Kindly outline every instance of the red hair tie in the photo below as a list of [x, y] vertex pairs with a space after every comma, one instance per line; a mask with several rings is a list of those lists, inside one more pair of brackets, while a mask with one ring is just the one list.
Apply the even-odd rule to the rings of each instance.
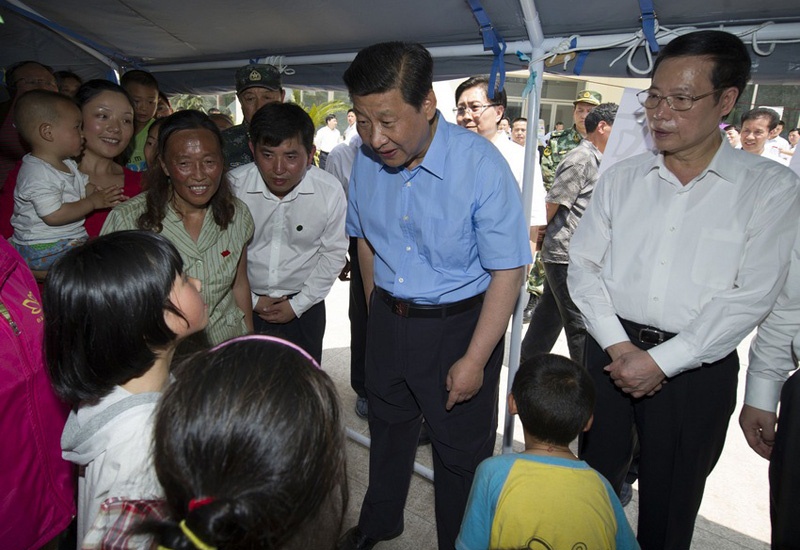
[[188, 508], [189, 512], [192, 512], [198, 508], [208, 504], [216, 500], [212, 497], [203, 497], [205, 498], [192, 499], [189, 501]]

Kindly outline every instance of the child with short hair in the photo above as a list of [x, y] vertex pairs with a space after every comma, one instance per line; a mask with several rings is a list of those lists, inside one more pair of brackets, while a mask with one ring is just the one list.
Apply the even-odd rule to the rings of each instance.
[[79, 548], [99, 514], [102, 502], [114, 497], [129, 499], [158, 499], [164, 495], [155, 475], [150, 455], [154, 409], [168, 381], [170, 362], [179, 340], [204, 328], [208, 319], [207, 308], [200, 294], [200, 281], [184, 276], [182, 258], [173, 245], [161, 235], [144, 231], [121, 231], [95, 239], [66, 253], [50, 270], [44, 288], [45, 335], [44, 344], [48, 373], [56, 393], [72, 406], [61, 440], [63, 457], [81, 467], [83, 474], [79, 479], [77, 524]]
[[456, 545], [457, 550], [497, 548], [561, 548], [634, 549], [639, 548], [619, 500], [606, 479], [570, 451], [569, 443], [591, 426], [595, 395], [593, 383], [586, 370], [566, 357], [549, 354], [534, 357], [522, 364], [516, 374], [508, 400], [509, 413], [521, 416], [526, 452], [492, 457], [479, 464]]
[[255, 335], [234, 338], [212, 349], [190, 357], [175, 368], [176, 380], [165, 393], [156, 413], [154, 459], [156, 471], [165, 492], [170, 520], [145, 524], [138, 530], [153, 534], [160, 548], [291, 549], [334, 549], [340, 530], [348, 498], [343, 420], [335, 386], [310, 355], [299, 346], [273, 336]]
[[140, 172], [148, 169], [144, 153], [144, 148], [150, 126], [154, 121], [158, 105], [159, 93], [158, 82], [152, 74], [141, 70], [132, 70], [123, 74], [120, 81], [121, 86], [127, 91], [134, 103], [134, 137], [132, 141], [132, 150], [126, 167], [133, 171]]
[[23, 157], [14, 193], [14, 211], [11, 221], [14, 230], [11, 242], [34, 271], [47, 271], [55, 260], [71, 248], [82, 244], [88, 238], [84, 225], [84, 218], [94, 210], [114, 206], [122, 199], [122, 190], [116, 189], [94, 192], [91, 186], [87, 189], [88, 177], [79, 171], [72, 157], [80, 156], [82, 145], [82, 113], [71, 99], [57, 92], [33, 89], [16, 100], [14, 116], [18, 130], [31, 147], [31, 152]]
[[153, 169], [161, 169], [158, 160], [158, 144], [161, 126], [164, 122], [166, 118], [161, 118], [153, 121], [153, 122], [149, 127], [143, 152], [148, 170]]

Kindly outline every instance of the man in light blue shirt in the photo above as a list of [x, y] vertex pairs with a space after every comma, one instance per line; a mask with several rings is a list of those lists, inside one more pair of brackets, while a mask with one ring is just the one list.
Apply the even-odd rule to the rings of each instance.
[[437, 526], [439, 549], [453, 548], [477, 464], [492, 454], [496, 435], [498, 387], [505, 329], [522, 285], [525, 265], [532, 261], [517, 182], [504, 159], [491, 142], [445, 121], [436, 109], [430, 54], [421, 45], [396, 42], [373, 45], [361, 51], [343, 77], [354, 103], [358, 130], [366, 146], [358, 152], [351, 176], [346, 233], [358, 239], [358, 252], [365, 289], [370, 304], [366, 358], [366, 389], [369, 401], [370, 451], [370, 478], [358, 525], [347, 532], [338, 547], [365, 549], [402, 534], [404, 507], [423, 415], [433, 444]]

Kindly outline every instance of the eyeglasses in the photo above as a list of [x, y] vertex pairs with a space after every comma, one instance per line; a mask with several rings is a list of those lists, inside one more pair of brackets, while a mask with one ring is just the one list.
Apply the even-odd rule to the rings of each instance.
[[500, 104], [472, 104], [474, 105], [463, 107], [457, 107], [452, 110], [458, 116], [463, 117], [468, 112], [474, 116], [478, 116], [484, 112], [487, 108], [491, 107], [495, 107]]
[[40, 79], [24, 78], [20, 78], [13, 83], [15, 87], [18, 87], [20, 83], [24, 82], [26, 85], [37, 88], [42, 89], [47, 88], [51, 89], [56, 90], [58, 89], [56, 81], [51, 79]]
[[715, 89], [707, 93], [695, 96], [675, 95], [669, 95], [663, 96], [652, 91], [648, 90], [641, 91], [637, 94], [637, 98], [641, 105], [648, 109], [654, 109], [658, 107], [662, 100], [666, 100], [669, 107], [675, 111], [686, 111], [692, 108], [695, 101], [711, 95], [719, 90]]

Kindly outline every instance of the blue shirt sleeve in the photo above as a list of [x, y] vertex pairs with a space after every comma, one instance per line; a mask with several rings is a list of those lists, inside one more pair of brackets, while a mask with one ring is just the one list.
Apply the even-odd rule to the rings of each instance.
[[628, 521], [620, 501], [610, 484], [603, 476], [598, 473], [606, 488], [615, 516], [617, 526], [616, 537], [615, 541], [617, 550], [640, 550], [640, 546], [636, 538]]
[[491, 529], [494, 513], [494, 506], [490, 506], [489, 483], [487, 472], [487, 462], [483, 461], [478, 468], [472, 485], [460, 531], [456, 543], [456, 550], [484, 550], [489, 548]]

